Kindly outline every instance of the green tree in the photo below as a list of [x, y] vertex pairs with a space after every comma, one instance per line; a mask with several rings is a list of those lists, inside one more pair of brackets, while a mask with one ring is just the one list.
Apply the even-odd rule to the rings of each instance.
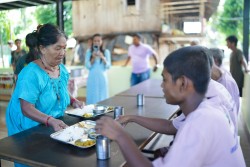
[[0, 14], [0, 24], [1, 22], [0, 30], [0, 34], [1, 42], [4, 44], [6, 44], [9, 39], [10, 41], [11, 36], [10, 23], [10, 22], [7, 18], [6, 13], [5, 11], [1, 11]]
[[[44, 24], [49, 23], [56, 24], [56, 4], [52, 4], [50, 5], [45, 5], [37, 7], [36, 10], [35, 15], [38, 23], [40, 24]], [[72, 33], [72, 2], [64, 2], [64, 13], [63, 11], [64, 19], [64, 30], [67, 36], [70, 36]]]
[[220, 14], [219, 15], [219, 21], [217, 25], [217, 29], [221, 32], [227, 36], [230, 35], [235, 35], [239, 37], [239, 39], [242, 39], [243, 29], [243, 0], [237, 0], [237, 2], [234, 0], [226, 0], [224, 6], [224, 11]]

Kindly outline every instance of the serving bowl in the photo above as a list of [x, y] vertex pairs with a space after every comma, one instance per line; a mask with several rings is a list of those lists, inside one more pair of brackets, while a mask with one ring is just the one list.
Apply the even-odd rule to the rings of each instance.
[[88, 133], [88, 137], [91, 139], [96, 139], [96, 137], [100, 134], [97, 134], [95, 129], [93, 128], [91, 129], [89, 129]]
[[106, 107], [102, 106], [95, 106], [93, 110], [93, 114], [95, 115], [99, 115], [104, 113], [106, 109]]

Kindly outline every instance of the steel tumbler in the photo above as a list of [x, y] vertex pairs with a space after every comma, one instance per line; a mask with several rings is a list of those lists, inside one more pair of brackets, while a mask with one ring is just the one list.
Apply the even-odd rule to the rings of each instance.
[[124, 115], [124, 107], [120, 106], [118, 106], [114, 108], [114, 119], [117, 119], [119, 116]]
[[144, 95], [142, 94], [137, 94], [137, 106], [143, 106], [145, 102], [144, 99]]
[[111, 158], [110, 157], [110, 139], [104, 136], [100, 135], [99, 134], [96, 138], [96, 151], [97, 159], [103, 160]]

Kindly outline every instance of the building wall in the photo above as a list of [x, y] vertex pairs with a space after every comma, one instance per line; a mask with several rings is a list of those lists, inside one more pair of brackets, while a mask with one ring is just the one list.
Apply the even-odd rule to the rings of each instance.
[[160, 31], [161, 27], [160, 12], [159, 14], [160, 4], [160, 0], [136, 0], [136, 6], [126, 6], [126, 0], [82, 0], [80, 1], [72, 1], [73, 28], [74, 36], [89, 36], [95, 33], [107, 34], [111, 34], [133, 32]]

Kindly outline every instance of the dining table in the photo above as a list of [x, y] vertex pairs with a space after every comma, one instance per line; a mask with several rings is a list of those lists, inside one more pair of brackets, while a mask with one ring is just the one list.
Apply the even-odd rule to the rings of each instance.
[[137, 96], [138, 94], [142, 94], [146, 97], [159, 98], [164, 98], [164, 95], [161, 86], [162, 80], [158, 79], [148, 79], [136, 85], [131, 87], [131, 88], [117, 94], [119, 96]]
[[[41, 124], [32, 128], [2, 139], [0, 141], [0, 159], [6, 160], [31, 166], [42, 166], [47, 167], [51, 166], [68, 167], [70, 166], [75, 167], [85, 166], [90, 167], [118, 167], [124, 165], [125, 160], [118, 146], [115, 141], [111, 141], [110, 148], [110, 158], [106, 160], [98, 160], [96, 156], [96, 150], [95, 146], [88, 148], [79, 148], [53, 139], [49, 136], [54, 132], [52, 128]], [[111, 106], [120, 106], [124, 107], [124, 115], [138, 115], [147, 117], [162, 118], [168, 119], [178, 108], [178, 106], [167, 104], [164, 98], [145, 97], [145, 102], [143, 106], [137, 106], [136, 97], [134, 96], [122, 96], [116, 95], [98, 103], [98, 105]], [[134, 123], [129, 123], [124, 129], [132, 138], [139, 148], [150, 136], [154, 132]], [[63, 117], [59, 118], [60, 119], [70, 126], [86, 119], [78, 116], [73, 116], [65, 114]], [[113, 118], [114, 113], [111, 112], [104, 115]], [[94, 121], [100, 118], [102, 116], [98, 116], [90, 119]], [[133, 87], [129, 89], [135, 89]]]

